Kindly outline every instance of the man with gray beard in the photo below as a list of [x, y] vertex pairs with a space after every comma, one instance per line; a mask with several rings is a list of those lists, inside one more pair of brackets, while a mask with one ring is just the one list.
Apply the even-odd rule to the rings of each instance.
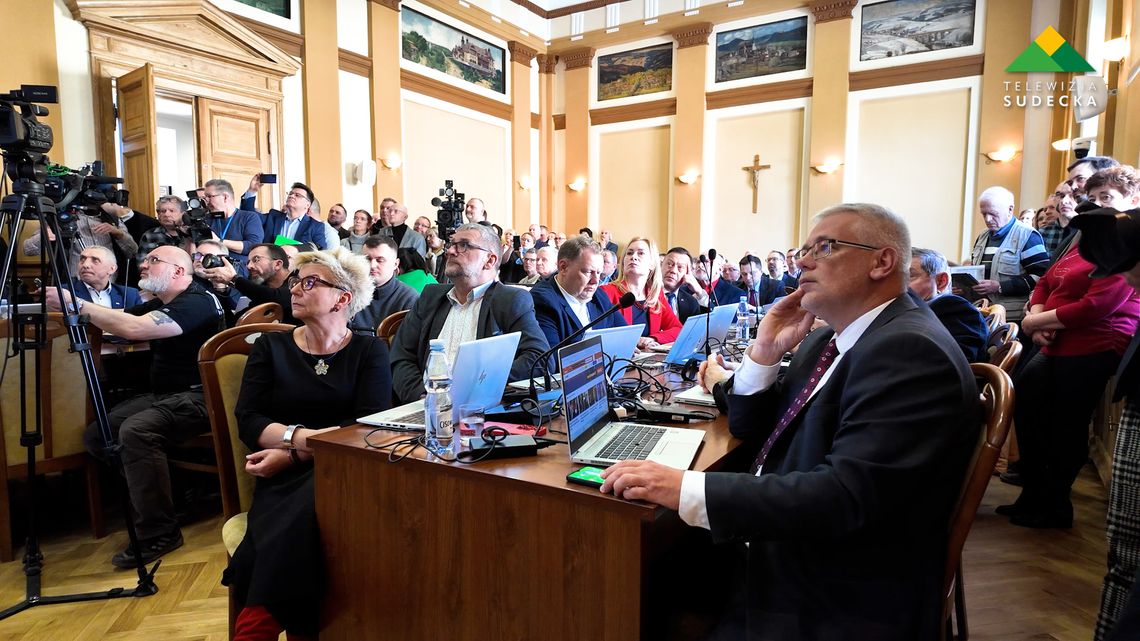
[[291, 295], [289, 287], [285, 283], [289, 274], [290, 259], [282, 247], [268, 243], [262, 243], [250, 250], [247, 266], [249, 274], [248, 278], [240, 276], [231, 263], [226, 263], [220, 267], [204, 270], [203, 275], [218, 287], [235, 289], [240, 295], [249, 299], [249, 305], [253, 306], [267, 302], [277, 302], [284, 311], [283, 323], [299, 325], [291, 313]]
[[[152, 360], [150, 375], [151, 391], [117, 404], [107, 416], [118, 443], [140, 543], [143, 563], [147, 564], [182, 545], [183, 540], [174, 511], [166, 449], [210, 430], [197, 362], [198, 351], [208, 339], [223, 328], [223, 310], [216, 296], [194, 281], [192, 257], [178, 247], [164, 246], [153, 249], [139, 266], [141, 289], [155, 296], [150, 301], [126, 310], [109, 309], [77, 299], [78, 310], [102, 330], [133, 341], [149, 341]], [[104, 440], [97, 423], [90, 424], [83, 437], [87, 450], [96, 457], [107, 461]], [[69, 307], [72, 303], [69, 293], [46, 287], [45, 295], [49, 311], [60, 311], [60, 295]], [[120, 568], [134, 568], [137, 563], [129, 548], [112, 556], [111, 563]]]

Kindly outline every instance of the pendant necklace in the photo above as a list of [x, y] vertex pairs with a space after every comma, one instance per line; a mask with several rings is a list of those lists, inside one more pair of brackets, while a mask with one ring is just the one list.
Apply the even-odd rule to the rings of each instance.
[[[315, 356], [306, 349], [302, 348], [302, 350], [308, 357], [317, 359], [313, 369], [316, 375], [323, 376], [327, 374], [329, 370], [329, 365], [323, 357], [319, 358]], [[350, 329], [338, 342], [339, 348], [328, 357], [329, 363], [344, 347], [344, 341], [351, 333]], [[307, 343], [307, 334], [306, 341]]]

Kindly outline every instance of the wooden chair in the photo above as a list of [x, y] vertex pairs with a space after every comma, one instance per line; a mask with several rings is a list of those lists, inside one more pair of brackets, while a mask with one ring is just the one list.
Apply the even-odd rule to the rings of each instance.
[[990, 301], [986, 298], [982, 297], [974, 301], [973, 305], [980, 310], [986, 310], [990, 305]]
[[[247, 358], [257, 337], [264, 332], [291, 331], [293, 326], [278, 323], [262, 323], [236, 326], [219, 333], [207, 341], [200, 349], [198, 361], [211, 428], [211, 432], [216, 459], [219, 463], [218, 472], [225, 522], [222, 529], [222, 538], [228, 554], [232, 554], [244, 536], [246, 527], [246, 515], [252, 502], [254, 478], [244, 472], [245, 456], [250, 452], [238, 437], [238, 427], [234, 412]], [[231, 638], [237, 611], [231, 588], [229, 608]]]
[[1019, 360], [1023, 347], [1019, 341], [1014, 340], [1003, 343], [990, 353], [990, 364], [998, 367], [1007, 374], [1011, 375]]
[[275, 302], [267, 302], [248, 308], [237, 320], [235, 326], [242, 326], [260, 323], [278, 323], [282, 321], [284, 317], [284, 312], [282, 306]]
[[409, 310], [403, 310], [394, 313], [383, 319], [377, 328], [376, 333], [378, 337], [384, 340], [387, 344], [391, 345], [391, 341], [403, 321]]
[[[963, 547], [1011, 424], [1014, 401], [1014, 391], [1010, 376], [997, 367], [989, 364], [972, 364], [971, 369], [980, 382], [981, 395], [985, 412], [985, 423], [975, 451], [967, 470], [958, 502], [950, 523], [947, 554], [941, 596], [943, 600], [943, 618], [942, 639], [964, 641], [968, 638], [968, 631], [961, 560]], [[957, 634], [953, 631], [956, 619]]]
[[1006, 323], [1007, 311], [1004, 306], [998, 304], [988, 306], [985, 310], [982, 310], [984, 316], [991, 333], [995, 331], [1000, 326]]
[[988, 342], [988, 349], [991, 353], [1003, 344], [1016, 341], [1019, 330], [1016, 324], [1007, 322], [1002, 324], [991, 330]]
[[[88, 507], [93, 538], [105, 536], [97, 462], [84, 450], [83, 435], [88, 424], [95, 420], [89, 403], [78, 399], [88, 399], [80, 356], [69, 351], [70, 344], [62, 314], [49, 313], [47, 324], [47, 346], [38, 355], [40, 366], [40, 399], [42, 442], [36, 449], [36, 470], [38, 474], [49, 474], [71, 469], [84, 469], [87, 488]], [[0, 471], [0, 562], [12, 561], [14, 557], [9, 491], [9, 481], [28, 477], [27, 451], [20, 443], [20, 383], [19, 360], [11, 359], [0, 390]], [[36, 356], [29, 352], [24, 368], [27, 379], [27, 388], [24, 396], [30, 417], [36, 406], [34, 368]], [[101, 348], [101, 332], [91, 327], [88, 337], [97, 363]], [[11, 327], [6, 320], [0, 323], [0, 339], [6, 352], [10, 349], [9, 332]]]

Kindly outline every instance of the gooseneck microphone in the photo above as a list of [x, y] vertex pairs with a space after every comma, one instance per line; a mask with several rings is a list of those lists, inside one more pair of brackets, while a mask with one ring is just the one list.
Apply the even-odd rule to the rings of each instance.
[[625, 292], [619, 301], [599, 316], [565, 338], [542, 354], [532, 365], [529, 375], [530, 379], [529, 395], [537, 402], [538, 398], [535, 381], [535, 370], [541, 363], [544, 371], [544, 386], [546, 391], [551, 390], [550, 370], [548, 358], [559, 349], [576, 341], [585, 331], [594, 327], [618, 311], [632, 306], [636, 301], [636, 296], [631, 292]]
[[717, 256], [717, 249], [711, 248], [708, 250], [710, 270], [709, 279], [709, 289], [710, 303], [706, 320], [706, 334], [704, 348], [704, 352], [707, 360], [711, 355], [711, 338], [709, 335], [711, 313], [719, 304], [716, 298], [713, 284], [716, 279], [711, 272], [715, 265], [715, 259]]

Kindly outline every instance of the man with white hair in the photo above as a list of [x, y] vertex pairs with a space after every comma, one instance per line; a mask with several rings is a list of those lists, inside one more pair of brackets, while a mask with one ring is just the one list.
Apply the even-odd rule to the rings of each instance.
[[550, 245], [548, 245], [537, 249], [537, 258], [536, 267], [540, 278], [546, 278], [557, 271], [557, 263], [558, 249]]
[[72, 282], [75, 295], [84, 300], [105, 307], [116, 309], [130, 308], [143, 302], [136, 288], [114, 283], [113, 277], [118, 267], [114, 252], [100, 245], [95, 245], [83, 249], [80, 256], [77, 279]]
[[1020, 321], [1024, 314], [1024, 306], [1038, 279], [1043, 276], [1049, 265], [1050, 258], [1040, 234], [1035, 230], [1019, 222], [1014, 215], [1015, 207], [1014, 196], [1009, 190], [995, 185], [982, 192], [977, 205], [987, 228], [975, 240], [971, 254], [971, 264], [985, 266], [985, 278], [972, 288], [974, 297], [987, 297], [991, 303], [1004, 305], [1009, 321]]

